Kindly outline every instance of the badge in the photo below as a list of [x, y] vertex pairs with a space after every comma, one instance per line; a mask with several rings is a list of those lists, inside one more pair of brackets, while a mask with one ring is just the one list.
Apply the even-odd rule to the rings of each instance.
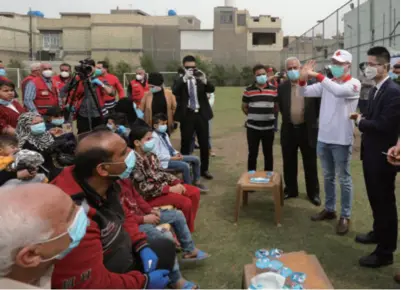
[[44, 96], [48, 96], [49, 94], [49, 92], [47, 91], [42, 91], [41, 95], [42, 94]]

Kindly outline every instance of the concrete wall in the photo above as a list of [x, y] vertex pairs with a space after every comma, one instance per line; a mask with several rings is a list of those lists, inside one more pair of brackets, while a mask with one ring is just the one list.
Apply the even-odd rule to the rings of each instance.
[[180, 35], [180, 43], [181, 41], [180, 49], [183, 50], [213, 50], [214, 45], [213, 44], [213, 38], [214, 34], [213, 30], [201, 30], [197, 31], [191, 30], [184, 31], [186, 30], [181, 30]]

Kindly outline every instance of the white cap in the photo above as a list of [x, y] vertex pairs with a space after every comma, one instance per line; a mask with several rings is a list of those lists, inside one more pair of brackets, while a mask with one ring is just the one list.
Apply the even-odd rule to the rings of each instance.
[[345, 50], [338, 50], [333, 54], [332, 59], [334, 59], [340, 62], [345, 63], [352, 63], [352, 54]]

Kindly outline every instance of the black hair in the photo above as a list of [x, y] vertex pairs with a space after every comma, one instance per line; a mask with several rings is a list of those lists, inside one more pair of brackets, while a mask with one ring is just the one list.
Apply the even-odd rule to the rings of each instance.
[[152, 119], [152, 123], [153, 125], [157, 124], [161, 121], [167, 121], [168, 119], [166, 115], [167, 114], [161, 113], [157, 113], [159, 114], [155, 114]]
[[107, 69], [108, 70], [109, 69], [109, 65], [108, 62], [104, 61], [98, 61], [97, 64], [102, 64], [103, 68]]
[[89, 65], [94, 67], [96, 64], [95, 65], [95, 60], [91, 59], [92, 58], [88, 58], [83, 61], [84, 64]]
[[[370, 48], [367, 53], [368, 56], [375, 56], [380, 63], [382, 64], [386, 64], [390, 63], [390, 61], [391, 57], [389, 51], [384, 47], [380, 46], [377, 46]], [[391, 69], [390, 68], [390, 66], [388, 66], [387, 70]]]
[[58, 117], [63, 116], [63, 113], [61, 108], [57, 106], [53, 106], [48, 109], [47, 110], [45, 115], [49, 117]]
[[116, 125], [120, 125], [127, 126], [127, 122], [128, 123], [126, 115], [123, 113], [118, 112], [114, 112], [114, 113], [108, 116], [107, 119], [109, 119], [113, 120]]
[[139, 141], [143, 139], [145, 135], [149, 132], [152, 132], [152, 130], [149, 126], [137, 125], [136, 125], [131, 128], [131, 131], [129, 135], [129, 142], [134, 149], [135, 145], [134, 147], [134, 141], [138, 140]]
[[400, 65], [401, 64], [397, 63], [395, 64], [394, 64], [393, 68], [396, 69], [400, 69]]
[[265, 65], [261, 64], [258, 64], [254, 66], [252, 70], [253, 72], [254, 75], [258, 70], [264, 69], [265, 71], [266, 69]]
[[[98, 145], [101, 142], [94, 142], [93, 146], [89, 147], [85, 150], [76, 153], [74, 163], [74, 174], [81, 179], [85, 179], [89, 177], [93, 176], [93, 171], [99, 164], [110, 161], [114, 153], [103, 148]], [[92, 132], [83, 138], [80, 142], [88, 138], [98, 139], [107, 138], [108, 135], [115, 134], [110, 131], [102, 130]]]
[[70, 68], [68, 69], [71, 69], [71, 65], [67, 63], [62, 63], [59, 67], [61, 70], [61, 67], [66, 66]]
[[137, 116], [135, 111], [133, 108], [133, 101], [128, 98], [121, 98], [117, 103], [114, 109], [115, 109], [115, 112], [121, 113], [125, 114], [126, 117], [130, 126], [132, 126], [137, 119]]
[[11, 135], [3, 134], [1, 134], [0, 137], [0, 148], [5, 148], [3, 147], [12, 145], [16, 146], [18, 145], [18, 141], [16, 137]]
[[196, 62], [196, 58], [195, 57], [191, 55], [188, 55], [184, 57], [182, 62], [183, 64], [183, 65], [187, 62]]
[[0, 89], [4, 86], [12, 88], [14, 90], [15, 90], [15, 86], [13, 82], [9, 80], [5, 79], [0, 79]]
[[164, 78], [162, 74], [158, 72], [152, 72], [151, 74], [150, 72], [148, 79], [148, 83], [155, 86], [162, 86], [162, 85], [164, 82]]

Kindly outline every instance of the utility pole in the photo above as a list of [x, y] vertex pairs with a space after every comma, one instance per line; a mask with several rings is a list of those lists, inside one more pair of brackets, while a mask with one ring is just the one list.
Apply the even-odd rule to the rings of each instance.
[[29, 57], [32, 62], [33, 58], [33, 48], [32, 31], [33, 30], [32, 23], [32, 11], [30, 7], [29, 12]]

